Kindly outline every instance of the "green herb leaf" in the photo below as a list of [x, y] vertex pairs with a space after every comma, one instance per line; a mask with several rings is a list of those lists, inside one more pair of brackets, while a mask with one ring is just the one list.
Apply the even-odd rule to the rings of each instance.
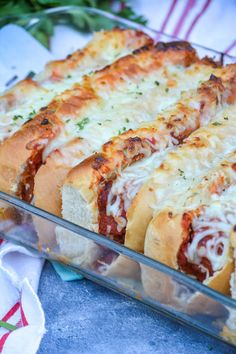
[[[8, 1], [2, 0], [0, 8], [0, 17], [4, 19], [1, 22], [0, 27], [13, 22], [13, 18], [9, 17], [3, 18], [5, 16], [18, 16], [32, 13], [59, 6], [67, 6], [69, 1], [63, 0], [30, 0]], [[115, 1], [116, 5], [114, 10], [109, 0], [72, 0], [69, 5], [80, 6], [93, 7], [110, 12], [132, 21], [143, 24], [147, 24], [147, 19], [136, 13], [128, 3], [128, 0], [120, 0]], [[81, 9], [75, 12], [67, 14], [68, 18], [68, 23], [82, 31], [86, 32], [97, 31], [103, 29], [113, 29], [113, 21], [110, 19], [101, 17], [100, 15], [91, 14]], [[50, 43], [50, 38], [53, 34], [54, 26], [60, 19], [60, 14], [55, 14], [50, 18], [42, 17], [39, 23], [29, 29], [30, 33], [44, 45], [44, 46], [49, 47]], [[22, 26], [27, 26], [29, 22], [29, 18], [25, 17], [20, 19], [16, 19], [15, 23]]]
[[161, 84], [157, 81], [155, 81], [155, 85], [158, 86]]
[[76, 123], [76, 126], [80, 129], [78, 130], [83, 130], [86, 124], [88, 124], [90, 120], [89, 119], [88, 117], [85, 118], [80, 121], [81, 122]]
[[28, 120], [31, 119], [36, 115], [36, 111], [34, 110], [30, 112], [28, 118]]
[[13, 331], [17, 329], [17, 327], [7, 322], [1, 321], [0, 319], [0, 327], [4, 328], [8, 330]]
[[15, 121], [19, 119], [23, 119], [23, 116], [21, 115], [15, 115], [13, 118], [14, 122]]
[[124, 127], [122, 129], [118, 131], [118, 135], [120, 135], [126, 131], [128, 130], [126, 129], [128, 128]]
[[212, 125], [217, 126], [219, 126], [223, 124], [219, 122], [215, 122], [213, 123], [212, 124]]
[[165, 88], [165, 92], [168, 93], [169, 92], [169, 88]]
[[180, 176], [184, 178], [185, 180], [186, 178], [184, 174], [184, 171], [180, 169], [178, 169]]

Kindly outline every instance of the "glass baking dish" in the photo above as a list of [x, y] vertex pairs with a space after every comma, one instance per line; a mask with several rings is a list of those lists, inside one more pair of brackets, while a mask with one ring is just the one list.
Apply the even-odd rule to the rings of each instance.
[[[152, 308], [169, 316], [176, 320], [196, 328], [223, 341], [236, 345], [236, 301], [217, 292], [205, 286], [186, 275], [125, 247], [111, 240], [44, 211], [7, 194], [0, 192], [0, 237], [19, 244], [47, 259], [58, 261], [76, 270], [89, 279], [113, 290], [129, 296], [151, 306]], [[43, 25], [43, 21], [49, 17], [56, 25], [71, 26], [71, 20], [76, 14], [77, 22], [81, 15], [81, 27], [78, 31], [80, 36], [88, 38], [88, 34], [95, 30], [110, 29], [116, 26], [127, 28], [134, 28], [143, 30], [155, 39], [165, 41], [175, 40], [175, 38], [105, 12], [96, 9], [69, 6], [61, 8], [57, 8], [34, 14], [11, 18], [12, 22], [21, 24], [29, 31], [33, 33], [35, 29]], [[235, 58], [193, 43], [200, 56], [208, 55], [221, 62], [228, 63], [235, 62]], [[99, 260], [90, 265], [86, 261], [80, 247], [81, 243], [92, 251], [96, 249], [100, 256]], [[114, 261], [113, 266], [107, 266], [105, 260], [108, 256]], [[95, 25], [91, 26], [87, 16], [95, 18]], [[39, 242], [38, 233], [39, 227], [44, 236]], [[71, 242], [73, 246], [73, 252], [66, 246]]]

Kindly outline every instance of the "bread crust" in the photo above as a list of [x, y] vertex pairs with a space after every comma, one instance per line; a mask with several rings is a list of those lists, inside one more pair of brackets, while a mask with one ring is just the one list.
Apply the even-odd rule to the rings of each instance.
[[[183, 225], [183, 213], [176, 214], [167, 209], [159, 213], [153, 218], [148, 227], [145, 239], [145, 246], [144, 253], [149, 257], [179, 271], [177, 256], [181, 245], [185, 239], [186, 235], [186, 230]], [[196, 292], [193, 294], [189, 293], [187, 288], [185, 289], [186, 297], [179, 296], [178, 289], [181, 286], [173, 278], [162, 273], [156, 272], [150, 268], [142, 266], [142, 282], [146, 293], [153, 298], [157, 300], [168, 304], [176, 308], [192, 314], [203, 313], [215, 314], [224, 311], [220, 307], [218, 303], [203, 295]], [[222, 269], [204, 281], [203, 284], [226, 295], [230, 294], [230, 286], [229, 282], [234, 266], [233, 257], [229, 255], [227, 262]]]
[[[174, 42], [176, 43], [163, 44], [159, 44], [155, 47], [145, 47], [135, 51], [133, 54], [122, 58], [109, 66], [97, 72], [91, 77], [86, 77], [83, 82], [83, 87], [92, 87], [94, 91], [99, 93], [102, 90], [115, 90], [120, 89], [127, 79], [135, 81], [136, 78], [145, 77], [146, 75], [154, 70], [158, 69], [169, 62], [175, 65], [179, 64], [187, 66], [194, 62], [199, 62], [195, 52], [188, 44], [181, 42]], [[53, 176], [52, 165], [49, 158], [49, 162], [46, 161], [45, 165], [36, 178], [35, 182], [39, 187], [36, 186], [35, 191], [36, 195], [38, 190], [42, 190], [45, 184], [45, 178], [50, 175], [52, 181], [57, 179], [56, 175], [58, 171], [63, 169], [61, 168], [56, 168], [58, 163], [60, 166], [60, 161], [54, 164], [54, 179]], [[52, 203], [56, 208], [49, 210], [58, 215], [59, 208], [56, 204], [56, 200], [52, 202], [47, 197], [45, 192], [44, 204], [40, 204], [40, 206], [47, 210], [47, 206]], [[57, 201], [59, 200], [60, 188], [62, 185], [58, 188], [55, 184], [54, 196], [55, 194]], [[71, 166], [65, 164], [65, 171]], [[78, 151], [80, 148], [79, 143], [77, 149]], [[100, 159], [97, 155], [96, 160]], [[40, 198], [36, 196], [36, 200]], [[110, 141], [106, 144], [109, 145]], [[82, 164], [82, 170], [84, 168]]]
[[[0, 185], [1, 190], [11, 194], [15, 194], [25, 199], [21, 192], [24, 187], [26, 176], [29, 181], [29, 175], [33, 175], [29, 184], [33, 183], [33, 178], [39, 167], [42, 163], [41, 155], [51, 140], [55, 139], [64, 125], [63, 119], [66, 115], [77, 116], [80, 109], [81, 113], [90, 101], [96, 99], [96, 94], [94, 97], [94, 91], [89, 84], [90, 81], [88, 77], [83, 87], [76, 85], [71, 89], [55, 97], [47, 107], [42, 107], [38, 114], [30, 121], [23, 126], [0, 146], [0, 170], [1, 172]], [[136, 49], [143, 45], [151, 45], [152, 41], [147, 35], [137, 31], [114, 30], [110, 33], [106, 32], [104, 37], [111, 37], [113, 48], [119, 48], [124, 51]], [[82, 56], [86, 65], [86, 58], [95, 58], [98, 53], [102, 53], [100, 47], [101, 37], [99, 40], [91, 43], [84, 51], [80, 52], [69, 58], [62, 63], [52, 63], [49, 65], [51, 74], [46, 74], [47, 80], [50, 75], [55, 75], [55, 70], [59, 68], [65, 74], [67, 70], [71, 70], [75, 66], [79, 66]], [[19, 91], [21, 95], [26, 90], [37, 84], [30, 80], [20, 84], [6, 95], [1, 104], [7, 109], [13, 105], [12, 100]], [[33, 173], [29, 167], [36, 164], [35, 160], [37, 160], [37, 167]], [[26, 198], [27, 201], [31, 201], [32, 195]], [[17, 157], [14, 156], [15, 147], [17, 150]], [[103, 66], [108, 63], [103, 60]], [[32, 145], [37, 145], [37, 149], [32, 147]], [[50, 80], [55, 80], [55, 78], [50, 77]], [[102, 45], [106, 46], [106, 42]], [[104, 33], [101, 36], [103, 39]]]
[[[213, 155], [210, 151], [212, 147], [209, 143], [210, 139], [215, 135], [213, 130], [222, 142], [226, 136], [225, 134], [227, 129], [227, 134], [231, 134], [230, 127], [223, 128], [222, 133], [218, 133], [216, 128], [220, 128], [219, 132], [222, 128], [215, 126], [209, 129], [204, 128], [199, 129], [188, 138], [178, 151], [182, 154], [169, 153], [168, 157], [158, 169], [154, 171], [152, 175], [147, 182], [143, 185], [134, 199], [127, 213], [128, 221], [126, 231], [126, 235], [131, 241], [135, 239], [135, 244], [139, 246], [139, 251], [143, 250], [145, 236], [148, 224], [151, 220], [156, 209], [161, 210], [161, 204], [157, 204], [156, 190], [164, 193], [164, 187], [163, 182], [159, 183], [156, 178], [157, 176], [164, 181], [166, 175], [166, 181], [169, 181], [169, 186], [173, 183], [175, 176], [181, 175], [184, 165], [187, 161], [187, 156], [196, 155], [194, 160], [199, 161], [207, 157], [208, 161], [210, 162]], [[219, 145], [219, 152], [223, 147]], [[172, 188], [170, 186], [169, 193]], [[161, 200], [164, 204], [164, 199]]]
[[[180, 142], [194, 130], [204, 121], [204, 111], [195, 113], [190, 106], [181, 102], [177, 105], [177, 109], [169, 112], [170, 118], [165, 120], [164, 116], [160, 114], [158, 119], [146, 126], [133, 131], [131, 130], [116, 137], [102, 146], [100, 152], [92, 156], [74, 168], [64, 183], [69, 184], [81, 191], [84, 199], [90, 206], [92, 214], [97, 215], [99, 189], [103, 187], [107, 181], [114, 181], [120, 174], [123, 169], [140, 159], [145, 158], [144, 149], [148, 150], [147, 155], [153, 151], [149, 144], [152, 139], [159, 140], [167, 133], [170, 137], [173, 136]], [[143, 204], [148, 206], [154, 202], [153, 190], [150, 186], [144, 190], [145, 185], [127, 212], [128, 224], [125, 237], [125, 245], [139, 252], [143, 252], [144, 237], [136, 237], [140, 234], [140, 230], [147, 225], [151, 218], [150, 214], [143, 212]], [[222, 74], [223, 80], [219, 79], [213, 75], [208, 82], [202, 84], [197, 91], [198, 98], [196, 99], [208, 108], [205, 114], [207, 117], [211, 114], [213, 119], [219, 103], [227, 100], [231, 95], [232, 89], [232, 84], [228, 81], [235, 76], [236, 66], [229, 66], [228, 70], [222, 69]], [[141, 210], [138, 213], [138, 223], [133, 223], [134, 211], [136, 214], [138, 208]], [[98, 231], [98, 225], [99, 219], [94, 225], [94, 231]], [[184, 119], [180, 116], [184, 113]], [[227, 82], [223, 81], [227, 77]], [[192, 119], [188, 118], [192, 114]], [[74, 181], [79, 180], [78, 184]], [[180, 120], [177, 119], [179, 114]], [[64, 216], [67, 217], [66, 211]], [[142, 150], [142, 154], [138, 153]], [[143, 231], [142, 235], [146, 234]], [[221, 72], [219, 69], [218, 74]], [[181, 133], [176, 132], [181, 131]]]
[[27, 96], [34, 93], [41, 91], [41, 92], [46, 94], [47, 90], [43, 88], [40, 84], [30, 78], [29, 79], [25, 79], [16, 84], [14, 87], [9, 90], [7, 90], [4, 94], [0, 96], [0, 110], [2, 114], [6, 113], [11, 110], [16, 108], [20, 105], [27, 101]]
[[[44, 112], [38, 115], [34, 120], [30, 121], [25, 125], [11, 138], [7, 139], [4, 143], [0, 145], [0, 182], [1, 190], [7, 193], [17, 195], [20, 176], [24, 170], [25, 166], [34, 153], [41, 153], [46, 144], [50, 141], [57, 132], [60, 123], [55, 115], [54, 116], [53, 110], [49, 110], [45, 116]], [[46, 118], [47, 120], [48, 124], [42, 124]]]
[[91, 41], [82, 50], [78, 50], [69, 55], [65, 59], [52, 61], [47, 64], [44, 71], [38, 77], [39, 81], [43, 82], [50, 79], [54, 79], [58, 81], [62, 80], [64, 77], [80, 67], [87, 66], [89, 61], [94, 62], [98, 57], [102, 65], [106, 64], [104, 59], [101, 54], [105, 51], [107, 51], [109, 46], [110, 51], [115, 49], [119, 55], [125, 47], [128, 52], [143, 46], [149, 46], [153, 45], [153, 40], [148, 35], [141, 31], [128, 29], [115, 28], [109, 31], [101, 31], [96, 33]]
[[[228, 195], [233, 199], [232, 190], [230, 188], [235, 186], [236, 178], [236, 151], [233, 151], [217, 164], [207, 175], [202, 178], [201, 182], [192, 189], [190, 196], [177, 204], [171, 208], [165, 208], [153, 218], [148, 227], [145, 239], [145, 246], [144, 251], [147, 256], [165, 264], [170, 267], [179, 270], [178, 260], [179, 250], [184, 241], [188, 239], [188, 234], [192, 231], [190, 221], [194, 215], [198, 215], [206, 208], [211, 205], [212, 197], [226, 194], [229, 188]], [[150, 296], [158, 298], [161, 297], [162, 301], [166, 299], [176, 306], [181, 306], [181, 302], [175, 294], [176, 288], [174, 279], [169, 278], [160, 273], [159, 275], [145, 266], [142, 270], [142, 278], [145, 289]], [[230, 281], [231, 275], [234, 270], [234, 263], [232, 250], [235, 246], [235, 232], [232, 230], [228, 236], [229, 240], [231, 246], [227, 261], [223, 268], [202, 282], [204, 284], [226, 295], [230, 295], [230, 283], [232, 289], [232, 280]], [[206, 311], [214, 314], [220, 310], [216, 302], [201, 294], [197, 293], [190, 297], [190, 301], [184, 300], [182, 305], [188, 313], [202, 313]], [[161, 280], [157, 277], [161, 278], [166, 287], [158, 286]], [[189, 206], [196, 209], [189, 211]]]
[[[183, 213], [175, 214], [170, 210], [161, 211], [156, 217], [154, 217], [148, 227], [145, 239], [145, 245], [144, 254], [170, 267], [178, 270], [179, 268], [177, 259], [177, 255], [181, 245], [185, 239], [186, 235], [186, 230], [183, 225]], [[230, 282], [229, 284], [230, 277], [234, 268], [232, 256], [229, 256], [227, 262], [221, 271], [214, 272], [216, 273], [203, 282], [203, 283], [212, 288], [228, 296], [230, 292]]]
[[111, 63], [112, 57], [115, 59], [124, 56], [143, 45], [150, 46], [154, 43], [147, 35], [139, 31], [115, 29], [111, 31], [102, 31], [95, 33], [93, 38], [84, 49], [75, 52], [63, 60], [55, 61], [49, 63], [43, 72], [34, 76], [33, 81], [30, 77], [18, 83], [12, 88], [4, 93], [0, 98], [0, 111], [3, 117], [3, 124], [0, 128], [0, 141], [2, 142], [11, 136], [30, 118], [34, 117], [41, 107], [48, 105], [53, 98], [64, 91], [73, 87], [75, 83], [80, 82], [83, 76], [89, 72], [98, 70]]

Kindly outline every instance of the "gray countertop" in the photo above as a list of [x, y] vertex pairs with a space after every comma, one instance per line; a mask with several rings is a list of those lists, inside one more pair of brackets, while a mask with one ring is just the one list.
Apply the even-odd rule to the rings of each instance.
[[183, 354], [214, 353], [236, 353], [232, 347], [190, 328], [184, 326], [167, 318], [138, 302], [112, 292], [87, 280], [68, 282], [63, 282], [55, 272], [50, 264], [46, 262], [42, 276], [39, 291], [39, 296], [45, 311], [47, 332], [42, 341], [38, 354], [73, 354], [77, 353], [82, 354], [101, 354], [105, 353], [114, 354], [179, 353]]

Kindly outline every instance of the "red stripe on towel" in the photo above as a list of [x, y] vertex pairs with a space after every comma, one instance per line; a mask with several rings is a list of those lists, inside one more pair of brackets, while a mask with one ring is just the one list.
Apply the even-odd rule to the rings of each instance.
[[198, 13], [192, 22], [187, 32], [186, 33], [185, 38], [187, 41], [193, 29], [201, 17], [205, 12], [209, 6], [211, 2], [211, 0], [207, 0], [204, 5], [200, 12]]
[[165, 29], [170, 19], [173, 12], [178, 1], [179, 0], [172, 0], [172, 2], [168, 12], [160, 28], [160, 30], [162, 33]]
[[17, 302], [7, 313], [2, 319], [2, 321], [6, 322], [7, 321], [14, 315], [19, 308], [20, 306], [20, 302]]
[[[19, 308], [20, 307], [20, 303], [18, 301], [6, 314], [2, 319], [2, 321], [7, 322], [16, 312]], [[2, 352], [3, 348], [4, 345], [8, 337], [11, 333], [11, 331], [10, 331], [6, 333], [0, 338], [0, 353]]]
[[21, 303], [20, 309], [21, 313], [21, 317], [23, 326], [28, 326], [28, 322], [25, 315], [22, 305]]
[[3, 348], [4, 345], [7, 339], [11, 332], [7, 332], [9, 333], [5, 333], [0, 339], [0, 354], [2, 352]]
[[186, 5], [183, 11], [173, 32], [173, 33], [174, 36], [178, 36], [179, 33], [185, 21], [185, 20], [192, 8], [195, 4], [195, 0], [188, 0]]

